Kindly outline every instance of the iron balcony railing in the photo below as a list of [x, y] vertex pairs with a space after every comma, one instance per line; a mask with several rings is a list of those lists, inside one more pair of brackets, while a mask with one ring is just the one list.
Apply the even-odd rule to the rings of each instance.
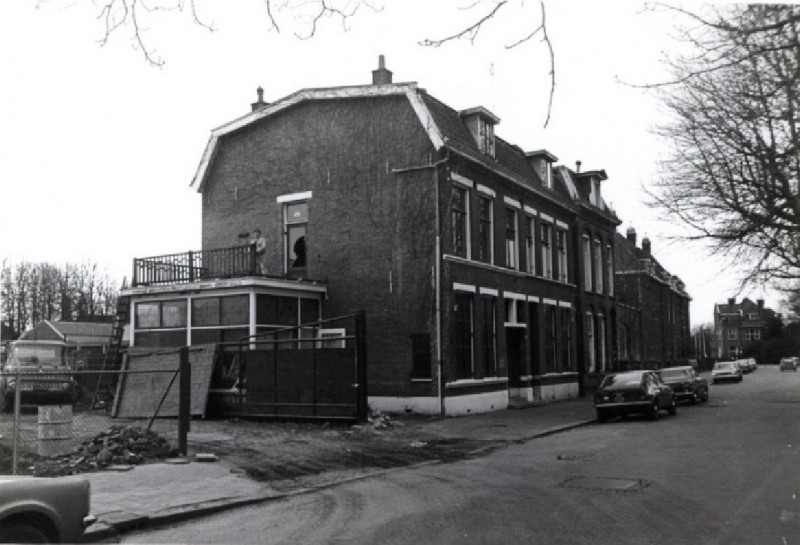
[[134, 259], [132, 287], [152, 285], [186, 283], [205, 279], [233, 277], [253, 276], [259, 273], [255, 244], [208, 250], [196, 251], [160, 256]]

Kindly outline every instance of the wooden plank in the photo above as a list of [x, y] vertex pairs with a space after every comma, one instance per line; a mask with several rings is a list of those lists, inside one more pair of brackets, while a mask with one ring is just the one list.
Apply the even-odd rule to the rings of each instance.
[[[126, 374], [118, 399], [118, 407], [117, 416], [121, 418], [149, 418], [153, 416], [167, 388], [169, 389], [157, 417], [177, 417], [179, 405], [178, 393], [179, 389], [178, 380], [172, 381], [173, 377], [179, 366], [179, 351], [173, 350], [140, 349], [129, 350], [127, 370], [136, 372]], [[191, 416], [205, 416], [216, 347], [215, 343], [190, 347], [189, 354], [191, 369]], [[149, 373], [145, 371], [161, 371]]]

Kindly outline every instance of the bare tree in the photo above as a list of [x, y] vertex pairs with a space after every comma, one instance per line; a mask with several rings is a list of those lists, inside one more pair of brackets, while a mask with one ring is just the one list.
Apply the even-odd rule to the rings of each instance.
[[800, 196], [797, 191], [800, 174], [800, 5], [738, 5], [712, 9], [711, 14], [703, 15], [681, 11], [692, 21], [682, 32], [694, 53], [669, 60], [674, 79], [650, 86], [661, 97], [672, 119], [657, 131], [671, 147], [671, 155], [662, 163], [661, 176], [650, 193], [654, 204], [689, 228], [687, 239], [708, 241], [713, 251], [738, 263], [742, 272], [742, 285], [772, 281], [779, 284], [800, 279]]
[[[99, 44], [104, 45], [118, 35], [127, 33], [128, 38], [149, 64], [161, 68], [165, 63], [153, 41], [149, 31], [165, 18], [166, 13], [184, 14], [198, 27], [213, 33], [215, 27], [208, 14], [200, 14], [197, 0], [97, 0], [97, 19], [102, 28]], [[315, 37], [322, 26], [331, 22], [339, 25], [343, 32], [347, 31], [351, 22], [361, 10], [378, 13], [384, 10], [383, 5], [369, 0], [262, 0], [269, 30], [279, 34], [287, 30], [298, 39], [307, 40]], [[427, 47], [438, 47], [463, 39], [474, 43], [485, 28], [492, 26], [502, 28], [505, 21], [529, 17], [525, 8], [525, 2], [518, 3], [507, 0], [464, 0], [464, 5], [451, 8], [472, 17], [459, 27], [446, 33], [443, 37], [422, 39], [418, 44]], [[547, 31], [545, 3], [539, 0], [539, 15], [531, 19], [529, 30], [518, 36], [510, 36], [504, 48], [512, 49], [537, 38], [546, 46], [550, 61], [550, 89], [545, 126], [549, 123], [555, 89], [555, 53]], [[40, 5], [54, 0], [38, 0]]]
[[4, 259], [0, 273], [0, 307], [3, 321], [18, 335], [43, 320], [61, 319], [66, 321], [77, 320], [91, 320], [114, 315], [118, 294], [117, 285], [94, 263], [66, 264], [63, 268], [47, 263], [37, 263], [21, 262], [13, 265]]

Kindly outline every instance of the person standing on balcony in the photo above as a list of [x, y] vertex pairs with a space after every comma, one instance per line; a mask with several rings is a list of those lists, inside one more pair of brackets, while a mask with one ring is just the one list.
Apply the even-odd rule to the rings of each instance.
[[262, 235], [260, 230], [257, 229], [252, 232], [249, 242], [251, 245], [255, 245], [256, 258], [260, 274], [267, 275], [267, 268], [265, 260], [266, 258], [266, 240]]

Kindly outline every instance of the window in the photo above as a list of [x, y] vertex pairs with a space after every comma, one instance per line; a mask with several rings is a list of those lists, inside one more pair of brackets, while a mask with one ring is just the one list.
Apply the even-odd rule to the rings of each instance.
[[597, 315], [597, 335], [598, 355], [597, 359], [598, 367], [597, 371], [604, 372], [606, 369], [607, 359], [605, 329], [605, 317], [602, 315]]
[[525, 215], [525, 242], [526, 264], [526, 272], [533, 275], [536, 273], [535, 266], [535, 223], [532, 217]]
[[757, 313], [748, 313], [748, 319], [751, 320], [758, 320], [759, 318], [759, 314]]
[[738, 338], [737, 331], [736, 329], [729, 329], [728, 332], [728, 339], [731, 340], [735, 340]]
[[761, 339], [761, 330], [757, 328], [746, 328], [745, 331], [745, 340], [752, 341]]
[[307, 251], [306, 244], [306, 232], [308, 220], [308, 202], [289, 202], [284, 205], [285, 233], [286, 272], [293, 270], [305, 268]]
[[607, 290], [609, 295], [614, 295], [614, 273], [613, 256], [613, 252], [610, 245], [606, 247], [606, 270]]
[[494, 137], [493, 124], [482, 118], [479, 121], [479, 144], [481, 151], [493, 157], [495, 156], [495, 141]]
[[584, 285], [586, 291], [590, 291], [592, 286], [592, 269], [591, 246], [589, 235], [583, 235], [582, 242], [583, 266], [584, 272]]
[[454, 324], [455, 328], [454, 343], [456, 374], [457, 378], [472, 378], [474, 375], [473, 352], [473, 303], [471, 294], [468, 293], [456, 292], [455, 296], [454, 315]]
[[562, 229], [556, 229], [557, 243], [557, 252], [558, 260], [557, 264], [558, 268], [558, 279], [562, 282], [568, 282], [568, 265], [567, 242], [567, 232]]
[[517, 221], [517, 211], [512, 208], [506, 208], [506, 221], [505, 228], [506, 250], [506, 266], [512, 269], [518, 269], [518, 244]]
[[469, 193], [467, 189], [453, 184], [452, 189], [452, 204], [451, 208], [453, 236], [453, 254], [461, 257], [470, 258], [469, 219]]
[[136, 329], [177, 328], [185, 328], [187, 323], [187, 314], [186, 312], [187, 304], [186, 300], [176, 300], [172, 301], [162, 301], [136, 304], [135, 323]]
[[553, 264], [552, 241], [552, 226], [548, 223], [542, 222], [540, 226], [541, 239], [540, 243], [541, 247], [542, 276], [546, 278], [553, 278]]
[[430, 334], [424, 333], [411, 335], [412, 349], [412, 378], [431, 378], [431, 361], [430, 338]]
[[505, 298], [505, 323], [508, 325], [525, 325], [523, 311], [524, 313], [523, 304], [523, 299]]
[[730, 358], [734, 359], [738, 357], [738, 347], [734, 346], [730, 346], [728, 350]]
[[490, 197], [480, 196], [478, 200], [479, 208], [478, 256], [478, 260], [492, 264], [493, 260], [493, 212], [492, 205], [493, 201]]
[[556, 319], [556, 307], [552, 305], [544, 305], [544, 311], [545, 315], [544, 320], [545, 329], [544, 333], [545, 337], [545, 360], [546, 372], [558, 372], [556, 344], [557, 346]]
[[552, 189], [553, 185], [552, 180], [552, 164], [548, 161], [542, 159], [539, 163], [539, 173], [543, 183], [548, 189]]
[[134, 320], [134, 345], [155, 347], [156, 346], [171, 347], [184, 346], [188, 343], [186, 330], [187, 322], [187, 303], [185, 299], [177, 300], [137, 303], [135, 307]]
[[491, 297], [482, 297], [484, 333], [483, 354], [483, 366], [484, 376], [497, 376], [496, 343], [496, 299]]
[[572, 361], [571, 342], [572, 338], [571, 323], [571, 309], [563, 308], [560, 311], [561, 333], [561, 369], [564, 371], [572, 371]]
[[603, 278], [602, 255], [602, 246], [600, 240], [594, 240], [594, 253], [593, 257], [594, 263], [593, 269], [594, 281], [594, 291], [597, 293], [603, 293]]
[[586, 352], [588, 367], [587, 371], [591, 373], [595, 372], [596, 362], [596, 348], [594, 326], [594, 317], [592, 313], [587, 313], [584, 318], [585, 322], [586, 336]]

